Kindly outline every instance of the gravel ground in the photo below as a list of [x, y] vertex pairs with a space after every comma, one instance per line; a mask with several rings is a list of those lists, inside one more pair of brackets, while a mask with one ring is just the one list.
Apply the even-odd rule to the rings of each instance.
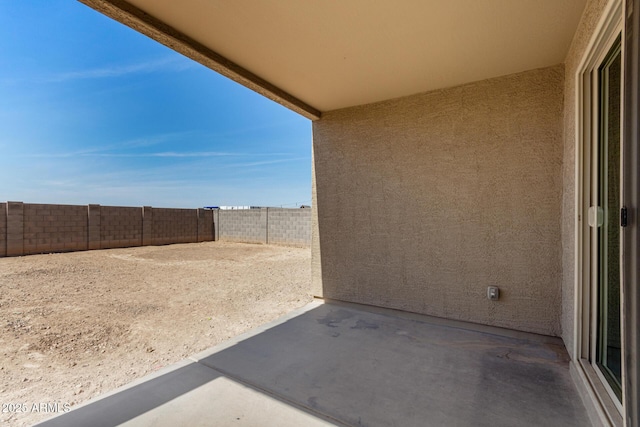
[[17, 426], [30, 425], [80, 403], [276, 318], [311, 301], [310, 288], [310, 249], [220, 242], [205, 243], [104, 250], [0, 259], [0, 425]]

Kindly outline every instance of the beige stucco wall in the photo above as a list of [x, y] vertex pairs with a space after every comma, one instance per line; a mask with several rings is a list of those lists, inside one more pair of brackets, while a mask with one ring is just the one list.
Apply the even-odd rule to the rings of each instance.
[[[552, 335], [560, 335], [561, 291], [562, 122], [564, 67], [560, 65], [380, 103], [324, 113], [313, 125], [314, 168], [318, 234], [314, 233], [314, 289], [325, 297]], [[503, 292], [499, 303], [486, 300], [486, 287], [497, 284]]]
[[562, 177], [564, 191], [562, 201], [562, 282], [562, 337], [569, 351], [573, 348], [574, 333], [575, 259], [575, 235], [576, 215], [575, 211], [576, 167], [576, 132], [575, 112], [576, 96], [576, 77], [577, 69], [608, 0], [588, 0], [581, 20], [576, 32], [565, 62], [564, 109], [564, 140]]

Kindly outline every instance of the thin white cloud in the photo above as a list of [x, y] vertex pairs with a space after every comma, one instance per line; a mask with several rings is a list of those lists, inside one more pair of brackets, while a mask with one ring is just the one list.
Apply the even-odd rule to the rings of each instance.
[[[138, 153], [106, 153], [99, 149], [90, 149], [64, 153], [42, 153], [18, 155], [14, 157], [29, 158], [63, 158], [86, 157], [123, 158], [202, 158], [235, 156], [240, 157], [254, 156], [258, 157], [271, 156], [287, 156], [291, 153], [261, 153], [239, 152], [218, 152], [214, 151], [202, 152], [160, 152]], [[295, 159], [285, 159], [245, 163], [231, 166], [252, 166], [282, 162], [294, 160], [300, 160], [300, 158]]]
[[181, 132], [170, 132], [146, 136], [104, 145], [85, 150], [80, 151], [79, 154], [101, 153], [113, 151], [124, 150], [135, 148], [142, 148], [154, 146], [169, 141], [193, 136], [195, 132], [191, 131], [183, 131]]
[[220, 152], [187, 152], [183, 153], [175, 152], [162, 152], [140, 153], [107, 153], [91, 150], [81, 151], [69, 152], [66, 153], [34, 154], [19, 155], [15, 157], [28, 158], [63, 158], [86, 157], [124, 158], [195, 158], [210, 157], [233, 156], [244, 156], [250, 154], [242, 153]]
[[213, 157], [224, 156], [243, 155], [239, 153], [223, 152], [159, 152], [157, 153], [150, 153], [149, 155], [152, 157], [173, 157], [178, 158], [201, 157]]
[[154, 152], [150, 153], [93, 153], [92, 156], [107, 157], [117, 157], [146, 158], [150, 157], [169, 158], [191, 158], [208, 157], [229, 156], [246, 155], [243, 153], [219, 152]]
[[223, 165], [226, 167], [236, 168], [241, 167], [249, 167], [267, 165], [281, 163], [296, 161], [309, 160], [311, 159], [308, 157], [299, 157], [297, 158], [292, 158], [272, 160], [241, 163]]
[[193, 66], [193, 63], [182, 58], [171, 57], [167, 57], [161, 59], [125, 65], [113, 65], [97, 68], [65, 72], [56, 74], [41, 79], [47, 82], [63, 82], [73, 80], [111, 78], [134, 74], [151, 73], [161, 71], [172, 71], [176, 72], [185, 70]]
[[16, 155], [16, 157], [29, 158], [62, 158], [89, 157], [93, 156], [98, 157], [141, 157], [133, 154], [123, 154], [121, 155], [109, 153], [110, 152], [129, 149], [149, 147], [163, 143], [170, 140], [183, 138], [194, 135], [192, 131], [185, 131], [183, 132], [171, 132], [159, 134], [112, 143], [99, 146], [95, 146], [84, 149], [67, 152], [55, 153], [44, 153], [24, 154]]

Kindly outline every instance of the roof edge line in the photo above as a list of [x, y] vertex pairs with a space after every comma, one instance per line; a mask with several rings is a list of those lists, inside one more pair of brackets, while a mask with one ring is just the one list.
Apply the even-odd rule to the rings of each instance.
[[321, 119], [321, 112], [285, 91], [207, 47], [181, 32], [124, 0], [77, 0], [89, 7], [137, 31], [220, 74], [311, 120]]

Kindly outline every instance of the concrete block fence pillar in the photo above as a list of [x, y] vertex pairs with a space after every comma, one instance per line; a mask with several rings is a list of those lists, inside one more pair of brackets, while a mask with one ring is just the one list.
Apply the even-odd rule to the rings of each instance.
[[266, 245], [267, 244], [269, 243], [268, 228], [268, 222], [269, 208], [261, 208], [260, 211], [260, 229], [263, 230], [263, 236], [264, 234], [263, 241]]
[[207, 219], [210, 223], [210, 231], [211, 229], [210, 236], [210, 241], [215, 241], [216, 239], [215, 220], [214, 215], [215, 217], [215, 210], [209, 210], [209, 215]]
[[150, 206], [144, 206], [142, 209], [142, 246], [146, 246], [154, 244], [153, 233], [153, 208]]
[[218, 209], [214, 209], [213, 212], [213, 241], [218, 241], [219, 239], [219, 234], [220, 228], [219, 220], [220, 216], [219, 214], [220, 210]]
[[7, 242], [6, 235], [6, 214], [7, 212], [6, 203], [0, 203], [0, 257], [6, 257], [6, 240]]
[[269, 244], [269, 209], [268, 207], [264, 209], [264, 220], [265, 236], [264, 241], [265, 239], [265, 244]]
[[6, 203], [7, 235], [6, 252], [7, 256], [20, 256], [24, 254], [24, 207], [23, 202], [10, 201]]
[[90, 250], [101, 249], [101, 208], [99, 204], [89, 204], [87, 209], [88, 219], [87, 235], [88, 243], [88, 249]]
[[198, 208], [196, 209], [197, 225], [197, 235], [196, 240], [197, 242], [201, 242], [205, 241], [205, 226], [204, 209]]

